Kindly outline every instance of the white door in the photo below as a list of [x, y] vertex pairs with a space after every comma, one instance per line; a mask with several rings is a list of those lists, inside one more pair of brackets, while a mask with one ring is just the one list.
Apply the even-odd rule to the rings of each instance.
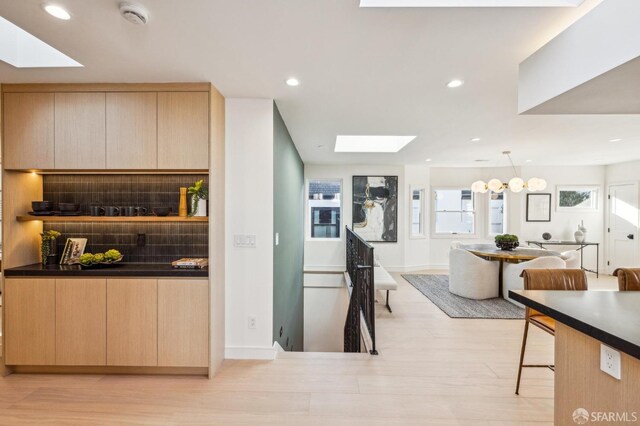
[[619, 267], [636, 267], [640, 266], [638, 259], [638, 223], [639, 219], [638, 204], [638, 184], [609, 185], [609, 233], [608, 266], [607, 268], [610, 273]]

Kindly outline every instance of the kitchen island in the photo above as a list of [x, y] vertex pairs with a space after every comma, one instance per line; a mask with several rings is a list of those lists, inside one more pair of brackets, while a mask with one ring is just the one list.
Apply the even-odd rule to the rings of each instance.
[[[508, 292], [511, 298], [556, 320], [555, 345], [555, 407], [554, 422], [557, 426], [574, 424], [574, 417], [585, 416], [587, 421], [598, 421], [610, 424], [637, 424], [640, 420], [640, 292], [592, 291], [545, 291], [520, 290]], [[612, 348], [620, 354], [620, 379], [615, 378], [601, 370], [601, 346]]]

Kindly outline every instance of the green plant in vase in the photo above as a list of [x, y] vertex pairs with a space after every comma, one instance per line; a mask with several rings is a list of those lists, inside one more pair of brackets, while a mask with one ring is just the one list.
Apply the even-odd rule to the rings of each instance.
[[495, 239], [496, 246], [500, 249], [510, 251], [516, 249], [519, 245], [519, 241], [517, 235], [507, 234], [497, 235]]
[[61, 234], [60, 232], [53, 230], [41, 232], [41, 260], [43, 265], [47, 265], [49, 261], [49, 257], [55, 252], [55, 241]]
[[194, 183], [194, 185], [188, 188], [188, 194], [191, 195], [191, 206], [189, 216], [206, 216], [206, 201], [208, 198], [208, 188], [204, 184], [204, 180], [199, 180]]

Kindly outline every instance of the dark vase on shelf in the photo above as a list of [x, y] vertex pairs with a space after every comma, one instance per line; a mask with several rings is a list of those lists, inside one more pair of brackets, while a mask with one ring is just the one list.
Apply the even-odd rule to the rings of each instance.
[[41, 248], [41, 256], [42, 264], [46, 266], [47, 265], [55, 264], [57, 260], [57, 245], [55, 239], [47, 239], [42, 241]]

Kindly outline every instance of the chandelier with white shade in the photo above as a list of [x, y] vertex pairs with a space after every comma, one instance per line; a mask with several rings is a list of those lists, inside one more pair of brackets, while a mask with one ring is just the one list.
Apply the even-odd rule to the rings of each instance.
[[505, 151], [502, 153], [508, 157], [514, 172], [515, 177], [514, 177], [507, 183], [502, 182], [500, 179], [495, 178], [486, 183], [481, 180], [474, 182], [471, 186], [471, 190], [475, 193], [485, 193], [490, 190], [496, 193], [500, 193], [508, 189], [514, 193], [518, 193], [525, 189], [533, 192], [545, 190], [548, 184], [544, 179], [533, 177], [525, 182], [522, 178], [518, 177], [515, 167], [510, 155], [511, 151]]

